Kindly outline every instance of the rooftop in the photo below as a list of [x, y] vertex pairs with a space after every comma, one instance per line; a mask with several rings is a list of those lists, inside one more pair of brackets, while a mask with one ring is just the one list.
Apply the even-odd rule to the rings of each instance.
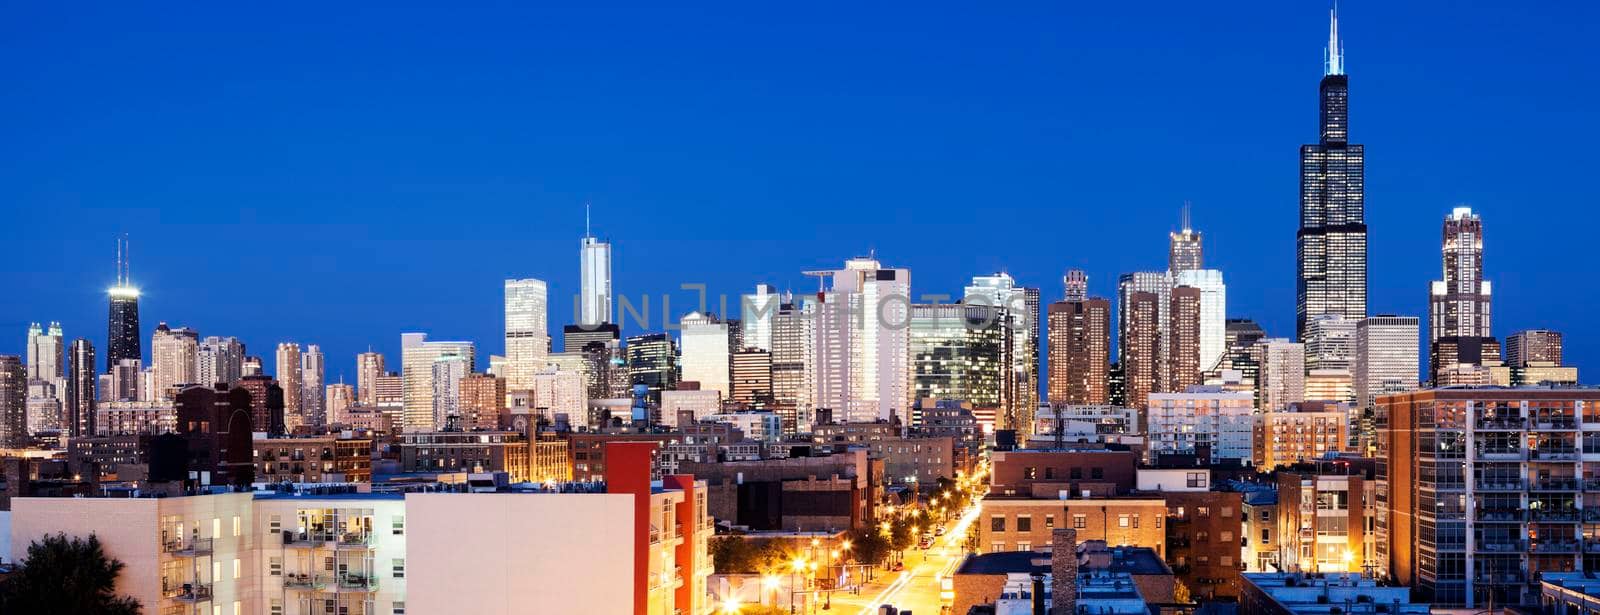
[[1380, 585], [1373, 579], [1358, 573], [1243, 573], [1241, 577], [1246, 587], [1258, 589], [1270, 599], [1294, 614], [1315, 615], [1329, 614], [1335, 608], [1352, 615], [1375, 613], [1380, 605], [1389, 613], [1424, 615], [1430, 613], [1430, 605], [1410, 603], [1410, 587]]

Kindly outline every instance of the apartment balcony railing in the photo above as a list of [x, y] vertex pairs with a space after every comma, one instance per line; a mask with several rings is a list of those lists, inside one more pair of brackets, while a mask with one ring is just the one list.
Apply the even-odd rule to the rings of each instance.
[[1520, 584], [1526, 582], [1526, 577], [1524, 573], [1520, 572], [1504, 572], [1498, 573], [1487, 572], [1474, 575], [1474, 582], [1482, 584]]
[[166, 552], [182, 557], [194, 557], [211, 553], [213, 548], [213, 538], [193, 538], [187, 541], [181, 540], [172, 540], [165, 543], [163, 547]]
[[1480, 417], [1475, 422], [1476, 429], [1483, 430], [1511, 430], [1518, 431], [1523, 430], [1526, 426], [1526, 421], [1523, 417], [1517, 416], [1512, 417]]
[[319, 532], [298, 532], [285, 530], [283, 533], [284, 544], [289, 547], [302, 548], [316, 548], [324, 546], [328, 542], [334, 540], [334, 536], [330, 534]]
[[1543, 540], [1533, 546], [1532, 551], [1535, 553], [1577, 553], [1579, 549], [1579, 543], [1575, 541], [1563, 540]]
[[341, 549], [370, 549], [373, 543], [373, 534], [364, 532], [348, 532], [341, 534], [338, 538], [338, 542], [337, 547]]
[[1480, 447], [1473, 452], [1476, 459], [1492, 461], [1520, 461], [1527, 459], [1527, 451], [1520, 448], [1498, 448]]
[[1584, 483], [1584, 491], [1595, 491], [1600, 492], [1600, 478], [1585, 478]]
[[196, 603], [210, 601], [212, 597], [212, 586], [209, 584], [184, 584], [181, 591], [171, 597], [179, 602], [186, 603]]
[[369, 592], [378, 590], [379, 579], [375, 575], [352, 573], [346, 573], [339, 576], [338, 583], [340, 588], [344, 589]]
[[1534, 480], [1532, 490], [1537, 491], [1579, 491], [1579, 481], [1575, 478], [1548, 478]]
[[1526, 540], [1514, 539], [1496, 539], [1492, 540], [1477, 540], [1475, 546], [1476, 550], [1482, 552], [1507, 553], [1522, 552], [1528, 548]]
[[1585, 508], [1582, 512], [1583, 520], [1587, 522], [1600, 522], [1600, 508]]
[[1575, 417], [1570, 417], [1563, 416], [1559, 417], [1533, 417], [1528, 420], [1529, 428], [1533, 430], [1571, 430], [1577, 428], [1578, 423]]
[[285, 588], [291, 589], [316, 591], [325, 588], [328, 584], [328, 578], [322, 575], [306, 574], [286, 574], [283, 583]]
[[1518, 508], [1481, 508], [1477, 510], [1476, 517], [1478, 521], [1497, 522], [1513, 522], [1520, 523], [1526, 520], [1527, 516], [1525, 510]]
[[1553, 510], [1549, 511], [1539, 510], [1532, 511], [1531, 520], [1535, 522], [1547, 522], [1564, 523], [1577, 522], [1580, 517], [1579, 510]]
[[1477, 479], [1474, 483], [1474, 489], [1477, 491], [1523, 491], [1525, 483], [1521, 479], [1509, 478], [1500, 478], [1498, 479]]
[[1575, 448], [1564, 447], [1560, 448], [1541, 448], [1530, 451], [1529, 458], [1533, 460], [1544, 461], [1570, 461], [1577, 460], [1581, 453]]
[[1600, 541], [1585, 539], [1582, 543], [1584, 552], [1589, 553], [1600, 553]]

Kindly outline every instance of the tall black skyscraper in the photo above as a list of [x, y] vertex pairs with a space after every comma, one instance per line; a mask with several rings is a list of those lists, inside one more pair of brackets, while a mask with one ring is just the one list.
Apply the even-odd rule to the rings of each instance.
[[95, 350], [89, 340], [80, 338], [72, 343], [69, 354], [68, 386], [66, 394], [66, 408], [65, 427], [68, 434], [73, 437], [92, 436], [95, 431], [96, 391]]
[[1300, 225], [1298, 233], [1297, 338], [1302, 340], [1309, 320], [1323, 314], [1338, 314], [1356, 322], [1366, 317], [1367, 301], [1367, 229], [1364, 219], [1364, 146], [1348, 142], [1348, 79], [1345, 73], [1342, 47], [1338, 35], [1336, 14], [1330, 13], [1330, 31], [1324, 76], [1320, 84], [1320, 143], [1301, 146], [1301, 188]]
[[108, 335], [106, 353], [106, 372], [110, 373], [120, 360], [126, 359], [141, 360], [142, 354], [138, 307], [139, 291], [130, 282], [128, 272], [128, 246], [126, 238], [119, 238], [117, 246], [117, 284], [109, 290]]

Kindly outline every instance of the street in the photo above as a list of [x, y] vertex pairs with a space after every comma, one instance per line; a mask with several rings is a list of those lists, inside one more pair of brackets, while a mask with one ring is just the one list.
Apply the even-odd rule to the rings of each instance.
[[891, 605], [903, 611], [909, 609], [916, 615], [939, 614], [944, 603], [941, 597], [941, 580], [951, 573], [964, 557], [962, 542], [970, 525], [978, 515], [977, 502], [973, 502], [963, 515], [949, 524], [946, 532], [926, 552], [916, 549], [907, 550], [905, 571], [880, 573], [878, 579], [864, 586], [859, 595], [834, 593], [829, 611], [854, 615], [876, 615], [878, 607], [885, 604]]

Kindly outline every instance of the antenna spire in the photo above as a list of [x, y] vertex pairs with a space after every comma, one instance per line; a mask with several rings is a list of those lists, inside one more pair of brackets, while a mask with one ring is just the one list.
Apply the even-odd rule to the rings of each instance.
[[1325, 54], [1325, 75], [1345, 75], [1344, 60], [1344, 53], [1338, 30], [1337, 5], [1336, 1], [1330, 11], [1330, 22], [1329, 39]]
[[585, 238], [592, 238], [591, 225], [590, 218], [591, 220], [591, 203], [586, 200], [585, 207]]

